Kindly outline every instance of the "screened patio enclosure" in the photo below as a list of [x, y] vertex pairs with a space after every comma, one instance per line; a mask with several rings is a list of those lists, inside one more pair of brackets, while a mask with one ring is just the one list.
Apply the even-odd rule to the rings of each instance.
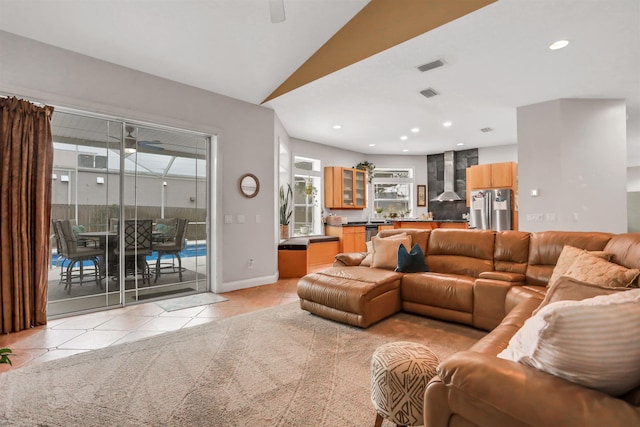
[[[85, 114], [55, 111], [52, 120], [54, 158], [52, 194], [52, 221], [68, 220], [73, 231], [70, 242], [76, 253], [67, 251], [52, 227], [51, 260], [48, 297], [48, 315], [52, 315], [124, 305], [161, 297], [208, 291], [206, 254], [207, 250], [207, 191], [208, 185], [207, 158], [211, 137], [197, 133]], [[98, 252], [98, 262], [76, 261], [85, 248]]]

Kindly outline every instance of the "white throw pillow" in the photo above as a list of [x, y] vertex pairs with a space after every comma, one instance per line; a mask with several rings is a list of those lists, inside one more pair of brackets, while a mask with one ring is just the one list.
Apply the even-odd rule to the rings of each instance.
[[512, 337], [507, 348], [500, 353], [498, 357], [522, 363], [567, 380], [616, 396], [624, 393], [640, 384], [640, 300], [640, 288], [610, 295], [599, 296], [579, 301], [558, 301], [545, 306], [535, 315], [528, 319], [519, 331]]

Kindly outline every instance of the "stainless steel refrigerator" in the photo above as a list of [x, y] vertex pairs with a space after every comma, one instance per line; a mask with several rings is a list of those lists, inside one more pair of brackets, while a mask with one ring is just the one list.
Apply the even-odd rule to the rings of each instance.
[[498, 231], [511, 230], [512, 228], [511, 208], [512, 204], [512, 194], [511, 189], [494, 189], [490, 190], [474, 190], [470, 192], [470, 205], [469, 228], [486, 229], [490, 229]]

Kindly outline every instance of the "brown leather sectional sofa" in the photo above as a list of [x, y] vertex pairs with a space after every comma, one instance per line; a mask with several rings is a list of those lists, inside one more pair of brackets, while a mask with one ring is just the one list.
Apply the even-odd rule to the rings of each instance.
[[438, 369], [439, 376], [430, 381], [425, 393], [425, 426], [640, 426], [640, 388], [618, 398], [581, 386], [521, 364], [496, 357], [539, 305], [545, 294], [547, 284], [563, 247], [568, 245], [592, 251], [603, 250], [611, 254], [611, 261], [629, 268], [640, 268], [640, 233], [614, 235], [600, 232], [549, 232], [532, 233], [513, 231], [501, 232], [451, 229], [421, 230], [402, 229], [379, 232], [381, 238], [404, 232], [412, 236], [412, 244], [419, 243], [424, 253], [431, 272], [406, 274], [360, 265], [366, 253], [339, 254], [332, 268], [303, 277], [297, 286], [302, 309], [326, 318], [358, 326], [365, 327], [401, 311], [470, 325], [490, 332], [467, 351], [460, 352], [442, 362]]

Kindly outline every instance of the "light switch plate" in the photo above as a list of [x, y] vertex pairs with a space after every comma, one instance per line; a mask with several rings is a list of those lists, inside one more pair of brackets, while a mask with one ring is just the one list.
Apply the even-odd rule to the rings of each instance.
[[233, 216], [231, 215], [224, 215], [224, 222], [225, 224], [229, 224], [233, 223]]

